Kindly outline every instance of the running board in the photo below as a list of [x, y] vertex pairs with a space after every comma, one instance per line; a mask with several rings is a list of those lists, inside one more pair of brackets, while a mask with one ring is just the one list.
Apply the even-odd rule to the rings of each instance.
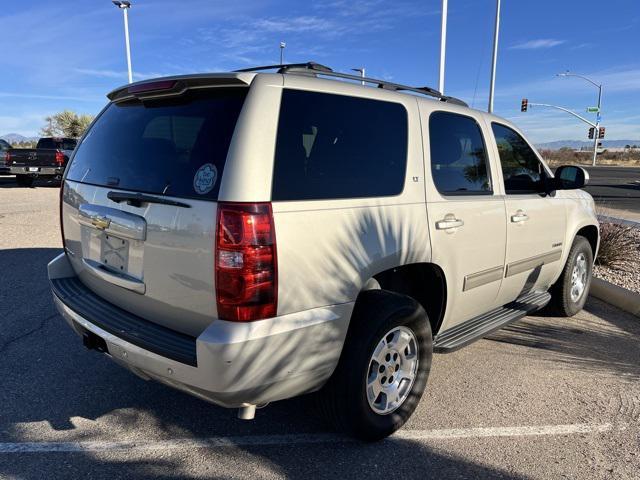
[[520, 297], [515, 301], [469, 320], [437, 335], [434, 340], [434, 353], [451, 353], [511, 323], [524, 317], [529, 314], [542, 308], [550, 301], [551, 295], [547, 292], [532, 292]]

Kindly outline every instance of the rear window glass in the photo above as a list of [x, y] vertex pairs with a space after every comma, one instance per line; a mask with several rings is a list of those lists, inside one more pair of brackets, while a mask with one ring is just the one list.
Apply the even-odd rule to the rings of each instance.
[[36, 148], [41, 149], [53, 149], [57, 148], [54, 140], [50, 138], [43, 138], [38, 141]]
[[41, 149], [52, 149], [73, 150], [76, 146], [77, 140], [70, 138], [41, 138], [38, 142], [36, 148]]
[[407, 111], [401, 104], [346, 96], [294, 90], [284, 90], [281, 105], [275, 159], [272, 197], [273, 201], [373, 197], [397, 195], [402, 192], [404, 185], [407, 151]]
[[79, 145], [67, 175], [68, 179], [97, 185], [141, 192], [202, 199], [216, 199], [231, 138], [246, 95], [246, 89], [234, 88], [190, 91], [179, 97], [149, 101], [133, 100], [108, 106]]

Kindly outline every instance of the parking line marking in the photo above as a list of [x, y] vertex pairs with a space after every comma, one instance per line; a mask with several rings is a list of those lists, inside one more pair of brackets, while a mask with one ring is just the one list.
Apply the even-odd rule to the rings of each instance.
[[[337, 443], [355, 443], [353, 439], [339, 435], [318, 433], [320, 434], [296, 434], [243, 436], [173, 439], [149, 441], [88, 441], [66, 442], [14, 442], [0, 443], [0, 454], [31, 453], [53, 453], [58, 452], [75, 453], [105, 451], [155, 451], [201, 448], [237, 447], [250, 446], [270, 446], [304, 444]], [[624, 430], [625, 425], [602, 424], [579, 424], [511, 427], [499, 427], [421, 430], [400, 430], [384, 441], [391, 442], [401, 440], [414, 440], [418, 441], [496, 437], [591, 434], [603, 433], [615, 430]]]

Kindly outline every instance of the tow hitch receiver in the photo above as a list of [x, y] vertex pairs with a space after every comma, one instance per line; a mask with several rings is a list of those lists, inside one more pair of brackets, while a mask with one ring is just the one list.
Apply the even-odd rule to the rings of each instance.
[[96, 350], [102, 353], [107, 353], [108, 351], [107, 346], [105, 340], [92, 332], [86, 331], [82, 334], [83, 344], [87, 349], [92, 350]]

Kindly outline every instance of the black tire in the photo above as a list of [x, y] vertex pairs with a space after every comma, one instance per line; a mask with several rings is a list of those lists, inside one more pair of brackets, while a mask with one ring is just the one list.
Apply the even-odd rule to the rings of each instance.
[[[581, 236], [576, 236], [573, 243], [563, 270], [560, 277], [551, 289], [552, 298], [550, 305], [552, 312], [558, 315], [566, 317], [570, 317], [582, 310], [587, 299], [591, 283], [593, 266], [593, 253], [590, 244], [587, 239]], [[577, 300], [573, 300], [571, 296], [572, 280], [572, 274], [578, 258], [582, 254], [586, 260], [587, 267], [586, 282], [583, 292]]]
[[25, 175], [17, 175], [16, 178], [17, 184], [22, 187], [31, 187], [33, 184], [35, 179], [33, 177]]
[[[317, 396], [320, 409], [334, 427], [364, 441], [375, 441], [385, 438], [403, 426], [417, 406], [425, 388], [431, 366], [432, 352], [432, 333], [427, 315], [423, 307], [410, 297], [382, 290], [371, 290], [360, 293], [355, 306], [349, 330], [339, 363], [333, 375]], [[401, 326], [410, 329], [414, 336], [418, 354], [417, 372], [406, 399], [392, 413], [382, 414], [376, 413], [371, 407], [367, 398], [366, 381], [369, 370], [369, 363], [375, 348], [385, 335], [393, 329]]]

